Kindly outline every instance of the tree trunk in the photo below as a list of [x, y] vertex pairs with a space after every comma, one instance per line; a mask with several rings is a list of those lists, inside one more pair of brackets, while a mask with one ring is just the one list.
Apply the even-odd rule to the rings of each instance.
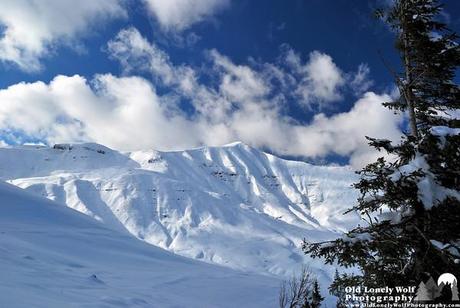
[[412, 83], [413, 81], [411, 69], [411, 64], [409, 52], [409, 43], [407, 30], [407, 26], [403, 22], [402, 28], [402, 32], [404, 48], [403, 47], [404, 58], [405, 74], [406, 84], [404, 85], [403, 94], [405, 98], [409, 115], [409, 122], [411, 131], [411, 135], [416, 139], [418, 139], [418, 131], [416, 121], [414, 96], [412, 92]]

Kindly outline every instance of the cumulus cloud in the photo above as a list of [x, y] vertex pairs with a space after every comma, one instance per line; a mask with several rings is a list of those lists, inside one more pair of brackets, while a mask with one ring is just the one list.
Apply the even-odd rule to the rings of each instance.
[[274, 70], [275, 78], [279, 79], [283, 85], [287, 85], [295, 97], [296, 101], [302, 104], [310, 110], [323, 109], [334, 107], [334, 103], [343, 99], [343, 93], [350, 90], [355, 95], [360, 95], [365, 92], [372, 86], [373, 82], [370, 78], [370, 69], [366, 63], [361, 63], [355, 72], [343, 72], [334, 62], [330, 55], [317, 51], [314, 51], [310, 53], [307, 61], [302, 61], [301, 55], [285, 44], [282, 48], [283, 51], [279, 61], [286, 66], [287, 70], [279, 67]]
[[121, 0], [61, 0], [57, 1], [45, 0], [2, 0], [0, 4], [0, 48], [0, 60], [4, 62], [13, 63], [25, 71], [35, 71], [41, 68], [40, 59], [52, 53], [57, 44], [73, 44], [78, 37], [88, 32], [89, 27], [97, 21], [99, 23], [108, 19], [122, 16], [126, 14], [121, 4]]
[[147, 148], [156, 145], [162, 148], [172, 149], [177, 145], [183, 147], [196, 145], [199, 134], [191, 123], [182, 116], [170, 113], [157, 95], [149, 82], [141, 78], [135, 77], [118, 78], [109, 74], [96, 76], [90, 82], [80, 76], [57, 76], [48, 84], [41, 82], [16, 84], [0, 91], [0, 129], [5, 130], [17, 130], [32, 138], [45, 140], [50, 143], [69, 141], [75, 142], [93, 140], [120, 149]]
[[[52, 143], [59, 142], [92, 141], [122, 150], [153, 148], [164, 150], [181, 149], [204, 145], [220, 145], [239, 140], [258, 147], [267, 147], [280, 154], [322, 157], [332, 153], [350, 157], [350, 163], [355, 167], [360, 167], [376, 155], [367, 145], [364, 135], [395, 140], [400, 136], [399, 126], [402, 119], [383, 107], [380, 103], [390, 100], [389, 96], [367, 92], [356, 102], [351, 110], [330, 116], [320, 113], [304, 126], [286, 114], [283, 106], [302, 81], [297, 79], [279, 63], [257, 63], [253, 65], [236, 64], [230, 59], [214, 50], [208, 52], [210, 64], [204, 71], [185, 65], [174, 65], [166, 53], [145, 39], [135, 29], [128, 29], [121, 32], [109, 45], [108, 51], [123, 64], [126, 77], [117, 77], [109, 74], [96, 76], [90, 80], [78, 76], [57, 76], [48, 84], [41, 82], [16, 84], [0, 91], [0, 133], [17, 131], [34, 139]], [[152, 73], [152, 80], [130, 75], [140, 71]], [[190, 104], [192, 111], [184, 112], [180, 105], [185, 101]], [[212, 82], [202, 84], [201, 80], [205, 72]], [[158, 86], [170, 91], [159, 95]]]
[[268, 147], [281, 154], [300, 155], [312, 157], [319, 157], [332, 153], [351, 157], [350, 163], [357, 168], [376, 156], [365, 143], [364, 134], [384, 138], [398, 139], [400, 133], [398, 129], [401, 119], [382, 107], [381, 102], [389, 99], [388, 96], [367, 92], [349, 112], [340, 113], [330, 117], [319, 113], [309, 125], [301, 125], [283, 116], [275, 109], [271, 109], [255, 103], [251, 103], [231, 113], [221, 122], [211, 121], [206, 115], [198, 115], [192, 119], [182, 112], [165, 97], [159, 96], [149, 81], [139, 77], [117, 77], [110, 75], [97, 75], [93, 80], [89, 81], [80, 76], [57, 76], [48, 84], [41, 82], [16, 84], [0, 91], [0, 132], [17, 131], [35, 139], [46, 141], [51, 144], [58, 142], [95, 141], [121, 150], [154, 148], [166, 150], [190, 148], [202, 144], [219, 145], [238, 140], [242, 140], [252, 145]]
[[121, 31], [108, 45], [108, 50], [113, 58], [119, 60], [126, 73], [130, 73], [140, 71], [151, 73], [154, 81], [169, 88], [176, 93], [190, 101], [197, 110], [200, 113], [218, 121], [221, 117], [225, 117], [226, 113], [231, 107], [231, 103], [220, 95], [217, 90], [199, 83], [197, 73], [194, 69], [185, 65], [174, 66], [171, 62], [168, 55], [154, 44], [149, 43], [136, 29], [130, 28]]
[[188, 28], [194, 24], [202, 21], [212, 16], [228, 6], [230, 4], [230, 0], [144, 0], [146, 3], [150, 11], [155, 17], [163, 29], [167, 31], [180, 32]]
[[[257, 91], [263, 91], [265, 95], [272, 95], [273, 84], [279, 84], [283, 91], [282, 96], [287, 95], [286, 99], [290, 99], [310, 109], [328, 108], [330, 103], [338, 101], [342, 98], [342, 92], [345, 88], [352, 89], [356, 93], [361, 94], [371, 86], [372, 82], [369, 78], [369, 67], [365, 64], [361, 64], [356, 73], [352, 72], [345, 73], [340, 70], [329, 55], [316, 51], [311, 52], [307, 61], [302, 61], [301, 56], [288, 46], [283, 46], [281, 55], [277, 63], [262, 63], [257, 70], [248, 66], [242, 65], [238, 66], [214, 49], [207, 53], [214, 66], [213, 72], [223, 78], [222, 91], [227, 87], [234, 87], [232, 94], [244, 91], [249, 87], [253, 87], [249, 92], [253, 94]], [[172, 65], [168, 55], [155, 44], [147, 41], [135, 28], [129, 28], [121, 31], [108, 45], [109, 52], [113, 58], [119, 61], [127, 73], [138, 71], [150, 72], [155, 80], [159, 81], [168, 86], [173, 86], [193, 99], [197, 92], [201, 94], [197, 102], [208, 107], [212, 105], [222, 107], [223, 103], [211, 88], [204, 89], [197, 84], [197, 71], [186, 65]], [[234, 97], [233, 103], [241, 103], [241, 98]], [[238, 80], [243, 82], [235, 84]]]
[[361, 166], [365, 163], [371, 161], [381, 154], [372, 150], [367, 144], [363, 136], [369, 136], [377, 138], [386, 138], [394, 141], [399, 140], [401, 133], [399, 128], [402, 122], [402, 117], [396, 116], [390, 111], [382, 106], [382, 102], [391, 101], [391, 97], [387, 94], [381, 95], [371, 92], [366, 92], [354, 105], [350, 111], [336, 114], [330, 117], [320, 114], [316, 115], [313, 120], [309, 125], [295, 128], [299, 141], [298, 153], [303, 149], [306, 156], [320, 157], [329, 153], [333, 153], [345, 156], [349, 156], [351, 165], [356, 167]]
[[315, 102], [319, 104], [341, 100], [340, 88], [345, 84], [345, 77], [341, 70], [338, 68], [329, 55], [316, 51], [310, 53], [308, 62], [304, 64], [302, 62], [300, 56], [291, 49], [288, 49], [285, 56], [285, 60], [292, 70], [299, 81], [295, 90], [296, 93], [301, 102], [308, 104]]

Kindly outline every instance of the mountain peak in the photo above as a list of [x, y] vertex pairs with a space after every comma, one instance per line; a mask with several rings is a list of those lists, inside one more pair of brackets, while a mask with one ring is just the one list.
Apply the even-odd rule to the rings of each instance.
[[232, 142], [227, 144], [222, 145], [221, 147], [237, 147], [239, 146], [250, 147], [249, 145], [241, 141], [234, 141], [236, 142]]

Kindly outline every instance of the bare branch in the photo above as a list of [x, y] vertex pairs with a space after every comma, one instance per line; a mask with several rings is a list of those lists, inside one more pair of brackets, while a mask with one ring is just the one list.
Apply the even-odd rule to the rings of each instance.
[[279, 308], [299, 308], [303, 306], [308, 297], [312, 291], [313, 280], [311, 271], [304, 266], [298, 276], [294, 275], [292, 277], [288, 282], [284, 281], [280, 287], [279, 302]]

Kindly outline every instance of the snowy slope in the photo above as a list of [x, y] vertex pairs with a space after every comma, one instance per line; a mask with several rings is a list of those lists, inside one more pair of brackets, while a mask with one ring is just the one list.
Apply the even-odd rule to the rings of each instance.
[[192, 150], [175, 152], [144, 151], [121, 153], [96, 144], [60, 145], [55, 148], [39, 147], [0, 148], [0, 178], [40, 195], [55, 200], [101, 221], [111, 228], [134, 235], [138, 238], [181, 255], [246, 271], [284, 275], [299, 269], [300, 264], [308, 262], [320, 278], [327, 281], [335, 269], [323, 265], [320, 260], [308, 261], [299, 248], [303, 237], [313, 240], [322, 240], [336, 237], [338, 233], [356, 223], [359, 218], [355, 215], [342, 216], [343, 211], [355, 202], [357, 194], [350, 186], [355, 180], [355, 174], [347, 167], [314, 166], [301, 162], [286, 161], [252, 148], [242, 143], [236, 143], [222, 147], [206, 147]]
[[82, 214], [43, 198], [34, 196], [16, 187], [0, 181], [0, 307], [165, 307], [276, 307], [278, 289], [280, 281], [272, 277], [247, 274], [181, 257], [140, 241], [131, 236], [107, 228], [102, 224]]

